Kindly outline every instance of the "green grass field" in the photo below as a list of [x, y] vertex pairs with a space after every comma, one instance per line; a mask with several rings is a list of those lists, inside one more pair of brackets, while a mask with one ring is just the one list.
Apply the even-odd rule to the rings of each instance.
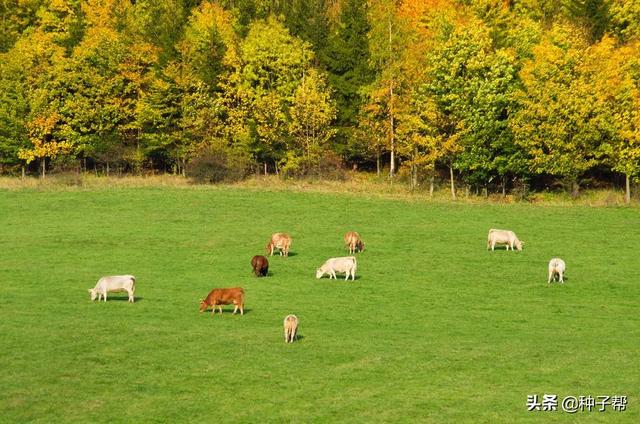
[[[0, 422], [333, 422], [568, 422], [580, 418], [593, 422], [639, 422], [640, 380], [640, 254], [640, 211], [636, 208], [604, 208], [515, 205], [465, 205], [372, 199], [361, 196], [281, 192], [258, 193], [250, 190], [207, 187], [0, 192]], [[626, 412], [597, 412], [526, 412], [528, 394], [568, 396], [628, 396]], [[368, 249], [358, 256], [357, 281], [315, 279], [315, 269], [328, 257], [348, 255], [341, 238], [348, 229], [360, 232]], [[246, 294], [245, 316], [232, 315], [227, 305], [224, 315], [198, 314], [198, 301], [214, 287], [244, 286]], [[126, 303], [126, 293], [111, 294], [107, 303], [92, 303], [87, 292], [101, 275], [128, 273], [137, 276], [136, 304]], [[291, 257], [270, 259], [270, 278], [256, 279], [248, 264], [253, 254], [262, 254], [271, 232], [288, 231], [293, 237]], [[523, 253], [485, 250], [488, 228], [512, 228], [526, 244]], [[547, 262], [555, 255], [567, 261], [566, 284], [547, 286]], [[283, 342], [282, 319], [291, 312], [300, 317], [299, 341], [288, 345]]]

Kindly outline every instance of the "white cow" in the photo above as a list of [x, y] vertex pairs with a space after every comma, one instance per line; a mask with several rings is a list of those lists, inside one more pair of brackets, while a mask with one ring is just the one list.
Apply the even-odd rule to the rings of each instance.
[[518, 251], [522, 251], [522, 246], [525, 244], [519, 240], [513, 231], [507, 230], [490, 229], [488, 234], [487, 249], [491, 247], [492, 252], [494, 249], [496, 244], [506, 244], [507, 250], [511, 249], [512, 250], [517, 249]]
[[298, 318], [294, 315], [290, 314], [290, 315], [286, 316], [284, 320], [284, 335], [286, 343], [292, 343], [297, 337]]
[[337, 279], [335, 272], [346, 273], [345, 280], [348, 280], [349, 276], [353, 277], [351, 281], [355, 280], [355, 274], [357, 266], [356, 258], [353, 256], [328, 259], [316, 272], [316, 278], [320, 279], [325, 274], [329, 274], [330, 278]]
[[558, 258], [552, 258], [549, 263], [548, 268], [548, 284], [553, 280], [555, 281], [557, 276], [560, 283], [563, 283], [563, 275], [566, 269], [566, 264], [562, 259]]
[[105, 303], [107, 300], [107, 292], [127, 291], [128, 295], [128, 301], [134, 303], [135, 277], [131, 275], [121, 275], [119, 276], [106, 276], [99, 279], [95, 287], [88, 290], [91, 296], [91, 300], [94, 301], [97, 297], [99, 302], [103, 296]]

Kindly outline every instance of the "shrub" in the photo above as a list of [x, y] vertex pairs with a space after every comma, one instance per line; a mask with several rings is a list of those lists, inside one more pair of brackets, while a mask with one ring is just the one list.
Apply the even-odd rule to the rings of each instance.
[[209, 183], [232, 182], [244, 179], [248, 174], [251, 162], [247, 154], [241, 151], [224, 146], [205, 146], [197, 151], [193, 158], [187, 163], [186, 170], [186, 176], [198, 183]]
[[286, 161], [282, 167], [282, 176], [292, 178], [317, 178], [343, 181], [347, 179], [347, 174], [342, 159], [333, 151], [328, 150], [306, 156], [298, 156], [291, 152], [287, 153]]

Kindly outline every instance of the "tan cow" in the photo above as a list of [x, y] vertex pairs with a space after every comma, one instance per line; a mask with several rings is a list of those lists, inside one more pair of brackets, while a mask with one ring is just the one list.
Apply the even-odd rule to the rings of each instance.
[[272, 257], [275, 249], [279, 249], [280, 256], [288, 256], [292, 240], [291, 236], [287, 233], [274, 233], [266, 247], [266, 250]]
[[365, 248], [364, 242], [361, 240], [360, 236], [357, 232], [353, 231], [348, 231], [344, 236], [344, 241], [349, 250], [349, 254], [355, 254], [356, 251], [363, 252]]
[[235, 314], [239, 308], [241, 315], [243, 315], [244, 305], [244, 289], [240, 287], [236, 287], [234, 288], [217, 288], [212, 290], [205, 299], [201, 299], [200, 304], [200, 312], [204, 312], [208, 307], [212, 307], [212, 316], [214, 313], [217, 306], [222, 315], [222, 305], [234, 304], [234, 309], [233, 314]]
[[505, 244], [508, 251], [510, 247], [512, 250], [517, 249], [518, 251], [522, 251], [522, 246], [525, 244], [519, 240], [513, 231], [507, 230], [490, 229], [489, 231], [487, 243], [487, 249], [491, 248], [492, 252], [494, 249], [496, 244]]
[[294, 315], [290, 314], [290, 315], [286, 316], [284, 320], [284, 335], [286, 343], [292, 343], [297, 337], [298, 318]]
[[548, 268], [548, 283], [550, 283], [557, 278], [560, 283], [563, 283], [563, 276], [566, 269], [566, 264], [562, 259], [558, 258], [552, 258], [549, 263]]

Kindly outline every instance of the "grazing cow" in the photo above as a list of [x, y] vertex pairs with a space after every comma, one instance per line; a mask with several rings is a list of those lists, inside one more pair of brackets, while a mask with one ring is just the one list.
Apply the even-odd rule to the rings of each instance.
[[293, 343], [294, 339], [297, 339], [297, 335], [298, 319], [295, 315], [289, 314], [291, 315], [286, 316], [284, 320], [284, 335], [286, 343]]
[[254, 272], [257, 277], [268, 276], [268, 270], [269, 264], [267, 258], [263, 256], [257, 255], [252, 258], [251, 263]]
[[279, 249], [280, 256], [288, 256], [290, 247], [292, 241], [291, 236], [287, 233], [274, 233], [266, 247], [266, 250], [272, 257], [275, 249]]
[[316, 278], [320, 280], [324, 274], [328, 274], [332, 278], [337, 279], [336, 272], [343, 272], [346, 274], [345, 281], [351, 276], [353, 282], [355, 279], [355, 274], [357, 266], [356, 258], [353, 256], [328, 259], [316, 272]]
[[562, 259], [558, 258], [552, 258], [549, 263], [548, 268], [548, 283], [551, 283], [552, 279], [554, 282], [557, 278], [560, 283], [563, 283], [563, 275], [566, 269], [566, 264]]
[[217, 288], [212, 290], [208, 295], [206, 299], [201, 299], [200, 304], [200, 312], [204, 312], [208, 307], [212, 307], [212, 317], [215, 312], [217, 306], [222, 315], [222, 305], [234, 304], [234, 309], [233, 314], [235, 314], [239, 308], [241, 315], [243, 315], [244, 305], [244, 289], [240, 287], [234, 288]]
[[507, 250], [512, 249], [510, 250], [514, 250], [514, 246], [518, 251], [522, 251], [522, 246], [525, 244], [519, 240], [513, 231], [505, 230], [490, 229], [488, 234], [487, 249], [491, 247], [492, 252], [494, 249], [496, 244], [506, 244]]
[[107, 276], [100, 278], [94, 288], [88, 290], [93, 302], [97, 297], [99, 302], [103, 297], [105, 303], [107, 300], [107, 292], [113, 292], [126, 291], [128, 294], [128, 301], [132, 303], [134, 302], [135, 281], [135, 277], [131, 275], [123, 275], [119, 276]]
[[355, 254], [356, 251], [363, 252], [365, 248], [364, 243], [361, 239], [359, 233], [352, 231], [348, 231], [344, 236], [344, 241], [348, 248], [350, 254]]

